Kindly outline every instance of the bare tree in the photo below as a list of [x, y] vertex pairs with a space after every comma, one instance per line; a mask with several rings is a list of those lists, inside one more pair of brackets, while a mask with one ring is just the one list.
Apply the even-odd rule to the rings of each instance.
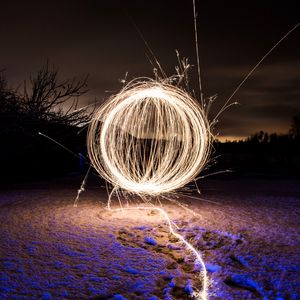
[[78, 126], [83, 126], [89, 122], [93, 113], [93, 109], [83, 108], [77, 109], [79, 98], [87, 92], [87, 77], [82, 80], [74, 79], [61, 80], [57, 69], [46, 64], [33, 76], [16, 89], [10, 89], [0, 69], [0, 139], [1, 143], [0, 152], [0, 166], [1, 170], [0, 179], [11, 178], [13, 181], [15, 177], [26, 178], [40, 174], [56, 174], [77, 168], [77, 160], [55, 144], [42, 137], [37, 133], [41, 132], [62, 143], [76, 153], [85, 151], [85, 130], [78, 131]]
[[77, 109], [78, 102], [78, 98], [87, 92], [87, 77], [82, 80], [78, 80], [75, 78], [60, 81], [58, 77], [58, 70], [53, 66], [51, 68], [48, 63], [40, 69], [34, 77], [30, 78], [29, 85], [25, 80], [24, 85], [24, 92], [22, 96], [23, 107], [26, 114], [41, 120], [56, 122], [68, 125], [78, 126], [86, 124], [90, 119], [91, 113], [88, 113], [88, 109]]

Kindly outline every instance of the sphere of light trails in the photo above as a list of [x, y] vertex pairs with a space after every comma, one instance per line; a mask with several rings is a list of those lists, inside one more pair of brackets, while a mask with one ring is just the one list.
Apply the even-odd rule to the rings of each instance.
[[115, 186], [124, 190], [142, 195], [156, 195], [173, 191], [185, 185], [195, 178], [204, 167], [209, 156], [211, 135], [208, 121], [205, 114], [200, 106], [188, 93], [174, 86], [156, 81], [149, 80], [130, 84], [119, 93], [106, 101], [95, 113], [88, 130], [87, 143], [89, 156], [94, 167], [100, 175]]

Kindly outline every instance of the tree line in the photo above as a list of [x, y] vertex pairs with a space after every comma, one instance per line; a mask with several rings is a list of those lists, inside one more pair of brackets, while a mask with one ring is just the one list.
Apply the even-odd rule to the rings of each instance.
[[[87, 93], [87, 78], [81, 79], [74, 78], [68, 79], [60, 79], [59, 70], [47, 63], [30, 78], [15, 89], [10, 88], [5, 78], [5, 72], [0, 70], [0, 184], [9, 181], [44, 179], [69, 173], [83, 171], [85, 163], [81, 154], [86, 154], [86, 126], [91, 119], [93, 111], [88, 108], [79, 108], [78, 103], [81, 97]], [[293, 117], [289, 132], [285, 134], [269, 133], [261, 131], [242, 141], [221, 143], [217, 141], [213, 144], [215, 158], [210, 165], [208, 173], [230, 169], [232, 175], [225, 174], [225, 177], [250, 175], [259, 176], [299, 176], [300, 172], [300, 114]], [[67, 148], [72, 150], [72, 154], [44, 136], [52, 138]]]
[[286, 134], [270, 133], [262, 131], [256, 133], [244, 140], [221, 143], [217, 141], [215, 144], [215, 153], [218, 157], [216, 164], [213, 168], [222, 169], [229, 169], [233, 170], [232, 176], [241, 176], [246, 175], [251, 176], [284, 177], [299, 177], [300, 171], [300, 114], [292, 118], [290, 129]]

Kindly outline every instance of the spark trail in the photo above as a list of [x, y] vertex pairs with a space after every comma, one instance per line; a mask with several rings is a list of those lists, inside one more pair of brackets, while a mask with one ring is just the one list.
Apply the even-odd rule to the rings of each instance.
[[[203, 287], [200, 291], [194, 292], [193, 296], [200, 300], [208, 300], [208, 279], [205, 265], [200, 253], [181, 235], [174, 230], [173, 225], [167, 213], [163, 208], [155, 206], [151, 201], [153, 197], [170, 193], [192, 181], [206, 165], [210, 153], [212, 137], [206, 113], [198, 103], [185, 91], [162, 80], [140, 79], [129, 83], [116, 95], [106, 101], [95, 113], [94, 117], [89, 126], [87, 141], [88, 152], [92, 165], [100, 175], [114, 186], [108, 198], [107, 208], [111, 210], [112, 195], [116, 193], [120, 206], [120, 210], [156, 210], [163, 216], [167, 223], [171, 234], [181, 241], [189, 251], [193, 253], [202, 268], [199, 276]], [[143, 201], [151, 206], [123, 207], [119, 191], [140, 196]]]
[[[174, 230], [173, 225], [166, 211], [160, 207], [155, 206], [146, 199], [156, 196], [172, 193], [192, 181], [196, 180], [196, 176], [203, 170], [209, 159], [213, 137], [211, 128], [221, 113], [236, 102], [231, 103], [232, 99], [238, 91], [252, 74], [278, 45], [298, 27], [300, 23], [293, 28], [274, 45], [251, 70], [235, 89], [232, 94], [225, 102], [221, 109], [212, 122], [208, 122], [207, 113], [214, 96], [206, 107], [202, 90], [196, 7], [195, 0], [193, 0], [193, 7], [195, 42], [200, 100], [201, 106], [184, 90], [168, 82], [168, 78], [158, 79], [138, 78], [129, 83], [117, 94], [106, 101], [95, 113], [94, 117], [89, 126], [87, 141], [88, 152], [92, 165], [101, 176], [113, 185], [113, 189], [109, 196], [107, 207], [111, 209], [112, 194], [116, 192], [121, 208], [116, 210], [156, 210], [163, 216], [167, 223], [171, 234], [181, 241], [195, 256], [202, 268], [200, 275], [202, 282], [202, 289], [192, 295], [200, 300], [207, 300], [209, 281], [204, 262], [200, 253], [182, 236]], [[123, 207], [118, 191], [124, 191], [130, 194], [136, 194], [152, 206]], [[155, 58], [156, 63], [164, 76], [165, 75], [157, 59]], [[179, 75], [179, 82], [184, 78], [185, 72]], [[142, 37], [150, 53], [154, 55], [147, 43]]]
[[210, 153], [212, 137], [209, 123], [204, 110], [188, 93], [170, 84], [155, 80], [146, 79], [134, 81], [130, 83], [116, 95], [103, 104], [95, 113], [94, 117], [90, 124], [87, 137], [88, 153], [92, 164], [99, 174], [115, 187], [142, 196], [151, 196], [174, 191], [192, 181], [206, 165]]
[[155, 210], [159, 212], [166, 222], [168, 226], [170, 233], [177, 238], [180, 242], [184, 244], [187, 249], [196, 257], [196, 261], [194, 261], [199, 263], [201, 267], [201, 270], [199, 274], [199, 279], [201, 280], [202, 284], [202, 289], [197, 291], [192, 292], [194, 293], [190, 296], [192, 296], [200, 300], [206, 300], [209, 298], [208, 295], [209, 279], [208, 279], [206, 267], [201, 255], [183, 236], [176, 232], [175, 228], [174, 230], [173, 224], [169, 216], [165, 210], [159, 207], [155, 206], [135, 206], [137, 207], [120, 208], [116, 209], [112, 209], [112, 211], [138, 210]]

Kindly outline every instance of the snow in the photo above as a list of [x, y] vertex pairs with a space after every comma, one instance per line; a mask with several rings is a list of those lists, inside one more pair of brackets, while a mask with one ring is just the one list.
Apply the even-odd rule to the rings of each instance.
[[238, 261], [241, 265], [247, 268], [248, 268], [250, 267], [249, 262], [241, 255], [239, 255], [233, 258]]
[[117, 295], [114, 295], [114, 300], [126, 300], [126, 298], [119, 294], [115, 294]]
[[[202, 285], [197, 276], [201, 266], [194, 265], [194, 259], [179, 242], [171, 238], [167, 228], [157, 214], [144, 212], [111, 213], [103, 209], [107, 196], [104, 190], [87, 186], [87, 190], [82, 196], [77, 208], [73, 207], [78, 182], [55, 182], [22, 186], [0, 191], [0, 221], [1, 225], [0, 248], [0, 299], [88, 299], [100, 297], [105, 299], [189, 299], [190, 295]], [[163, 204], [171, 217], [179, 227], [182, 234], [202, 252], [212, 283], [210, 289], [211, 299], [256, 299], [263, 297], [270, 299], [300, 299], [300, 265], [299, 256], [300, 234], [300, 186], [291, 181], [269, 182], [253, 181], [226, 182], [208, 181], [204, 187], [202, 196], [219, 204], [214, 204], [181, 196], [180, 200], [200, 215], [194, 216], [178, 207], [165, 201]]]
[[233, 274], [228, 281], [231, 284], [251, 290], [257, 292], [263, 296], [264, 294], [264, 292], [257, 282], [250, 278], [250, 276], [246, 274]]
[[220, 271], [222, 269], [221, 266], [213, 264], [206, 263], [206, 268], [208, 272], [212, 273]]
[[185, 284], [184, 290], [188, 295], [192, 295], [194, 291], [193, 290], [191, 280], [188, 280], [186, 286]]
[[147, 244], [154, 246], [157, 245], [157, 242], [154, 238], [147, 236], [144, 237], [144, 242]]

